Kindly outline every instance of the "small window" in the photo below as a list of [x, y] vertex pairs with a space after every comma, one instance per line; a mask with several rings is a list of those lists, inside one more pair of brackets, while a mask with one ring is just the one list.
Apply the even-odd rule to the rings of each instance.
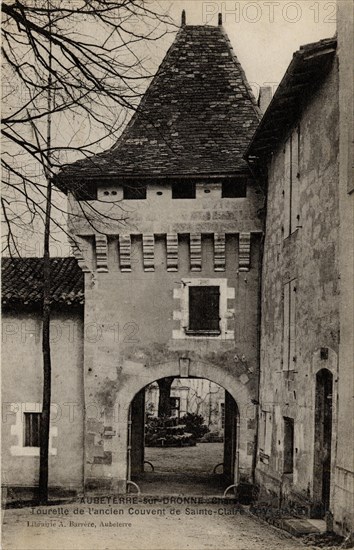
[[284, 417], [284, 455], [283, 474], [293, 474], [294, 466], [294, 421], [292, 418]]
[[246, 181], [245, 179], [240, 179], [235, 178], [227, 180], [222, 182], [222, 198], [242, 198], [246, 197], [247, 190]]
[[178, 417], [179, 419], [180, 413], [180, 397], [170, 397], [170, 401], [171, 415], [173, 417]]
[[123, 199], [128, 200], [139, 200], [146, 199], [147, 189], [146, 185], [136, 185], [130, 184], [132, 185], [124, 185], [123, 188]]
[[24, 413], [24, 447], [40, 447], [40, 425], [41, 413], [35, 413], [32, 412], [28, 413]]
[[220, 291], [219, 286], [191, 286], [189, 289], [189, 322], [188, 333], [205, 333], [219, 335], [220, 333], [220, 313], [219, 309], [220, 295]]
[[74, 193], [76, 200], [81, 201], [97, 200], [97, 186], [95, 182], [89, 182], [85, 181], [87, 182], [82, 182], [78, 183], [75, 187]]
[[188, 181], [180, 181], [172, 184], [172, 198], [175, 199], [194, 199], [196, 196], [196, 188], [195, 183]]

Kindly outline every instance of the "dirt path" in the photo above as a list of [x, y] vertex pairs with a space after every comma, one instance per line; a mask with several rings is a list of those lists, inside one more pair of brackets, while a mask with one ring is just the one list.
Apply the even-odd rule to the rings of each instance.
[[2, 549], [7, 550], [170, 550], [202, 550], [206, 549], [259, 550], [303, 550], [304, 546], [299, 542], [248, 515], [243, 513], [233, 504], [175, 504], [170, 500], [167, 504], [162, 501], [146, 504], [142, 502], [134, 503], [93, 505], [87, 504], [73, 504], [43, 508], [6, 510], [4, 518]]

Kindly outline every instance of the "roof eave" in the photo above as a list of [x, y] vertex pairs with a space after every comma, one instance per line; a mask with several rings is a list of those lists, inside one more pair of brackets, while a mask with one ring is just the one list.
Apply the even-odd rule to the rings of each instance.
[[[245, 165], [242, 169], [236, 169], [225, 171], [220, 171], [200, 173], [194, 173], [192, 172], [184, 174], [178, 173], [158, 174], [150, 173], [122, 174], [118, 175], [108, 174], [93, 175], [85, 174], [85, 181], [97, 182], [120, 182], [136, 180], [154, 181], [191, 179], [196, 180], [207, 180], [223, 179], [241, 175], [247, 175], [248, 170], [246, 162]], [[82, 180], [83, 174], [80, 173], [76, 175], [72, 174], [63, 177], [63, 175], [59, 178], [53, 180], [53, 184], [66, 194], [75, 187], [75, 183]], [[71, 185], [67, 184], [69, 180], [71, 180]]]
[[[307, 95], [319, 86], [322, 78], [327, 74], [336, 51], [336, 37], [316, 43], [301, 47], [299, 51], [295, 52], [282, 80], [277, 89], [244, 155], [244, 159], [248, 162], [250, 157], [268, 157], [278, 146], [285, 133], [295, 122], [303, 107], [300, 103], [300, 97]], [[313, 60], [317, 60], [315, 64], [306, 70], [306, 65]], [[291, 112], [289, 117], [289, 110], [284, 117], [284, 108], [285, 104]]]

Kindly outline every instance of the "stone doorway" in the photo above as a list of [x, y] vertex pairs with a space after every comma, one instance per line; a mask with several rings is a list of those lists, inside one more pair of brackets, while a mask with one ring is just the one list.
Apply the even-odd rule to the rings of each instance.
[[[139, 391], [131, 403], [129, 416], [128, 439], [128, 479], [137, 484], [143, 493], [156, 494], [181, 494], [222, 495], [225, 488], [238, 481], [238, 450], [239, 414], [237, 405], [233, 397], [223, 387], [206, 379], [175, 377], [171, 385], [167, 379], [160, 379]], [[171, 407], [165, 416], [158, 415], [161, 403], [166, 403], [166, 395], [161, 399], [158, 393], [165, 388], [170, 385], [170, 399]], [[204, 437], [194, 437], [195, 424], [187, 424], [193, 416], [203, 417]]]
[[333, 393], [333, 375], [328, 369], [321, 369], [316, 375], [315, 417], [314, 472], [314, 495], [317, 501], [321, 503], [321, 509], [323, 517], [330, 507], [331, 468], [332, 456], [332, 429], [333, 415], [332, 411]]

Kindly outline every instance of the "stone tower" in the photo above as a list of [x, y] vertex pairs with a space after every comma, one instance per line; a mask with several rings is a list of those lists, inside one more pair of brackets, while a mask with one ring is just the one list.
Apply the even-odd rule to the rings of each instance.
[[258, 344], [258, 302], [262, 223], [258, 213], [263, 205], [263, 197], [243, 158], [244, 151], [259, 122], [259, 111], [243, 71], [222, 26], [188, 26], [183, 19], [181, 28], [134, 115], [117, 143], [108, 151], [64, 167], [58, 177], [57, 185], [68, 194], [70, 207], [69, 222], [79, 264], [85, 274], [84, 394], [86, 411], [85, 428], [85, 488], [125, 491], [132, 472], [143, 470], [143, 391], [146, 385], [166, 377], [197, 377], [209, 379], [226, 389], [224, 470], [231, 483], [251, 479], [254, 454], [259, 361]]

